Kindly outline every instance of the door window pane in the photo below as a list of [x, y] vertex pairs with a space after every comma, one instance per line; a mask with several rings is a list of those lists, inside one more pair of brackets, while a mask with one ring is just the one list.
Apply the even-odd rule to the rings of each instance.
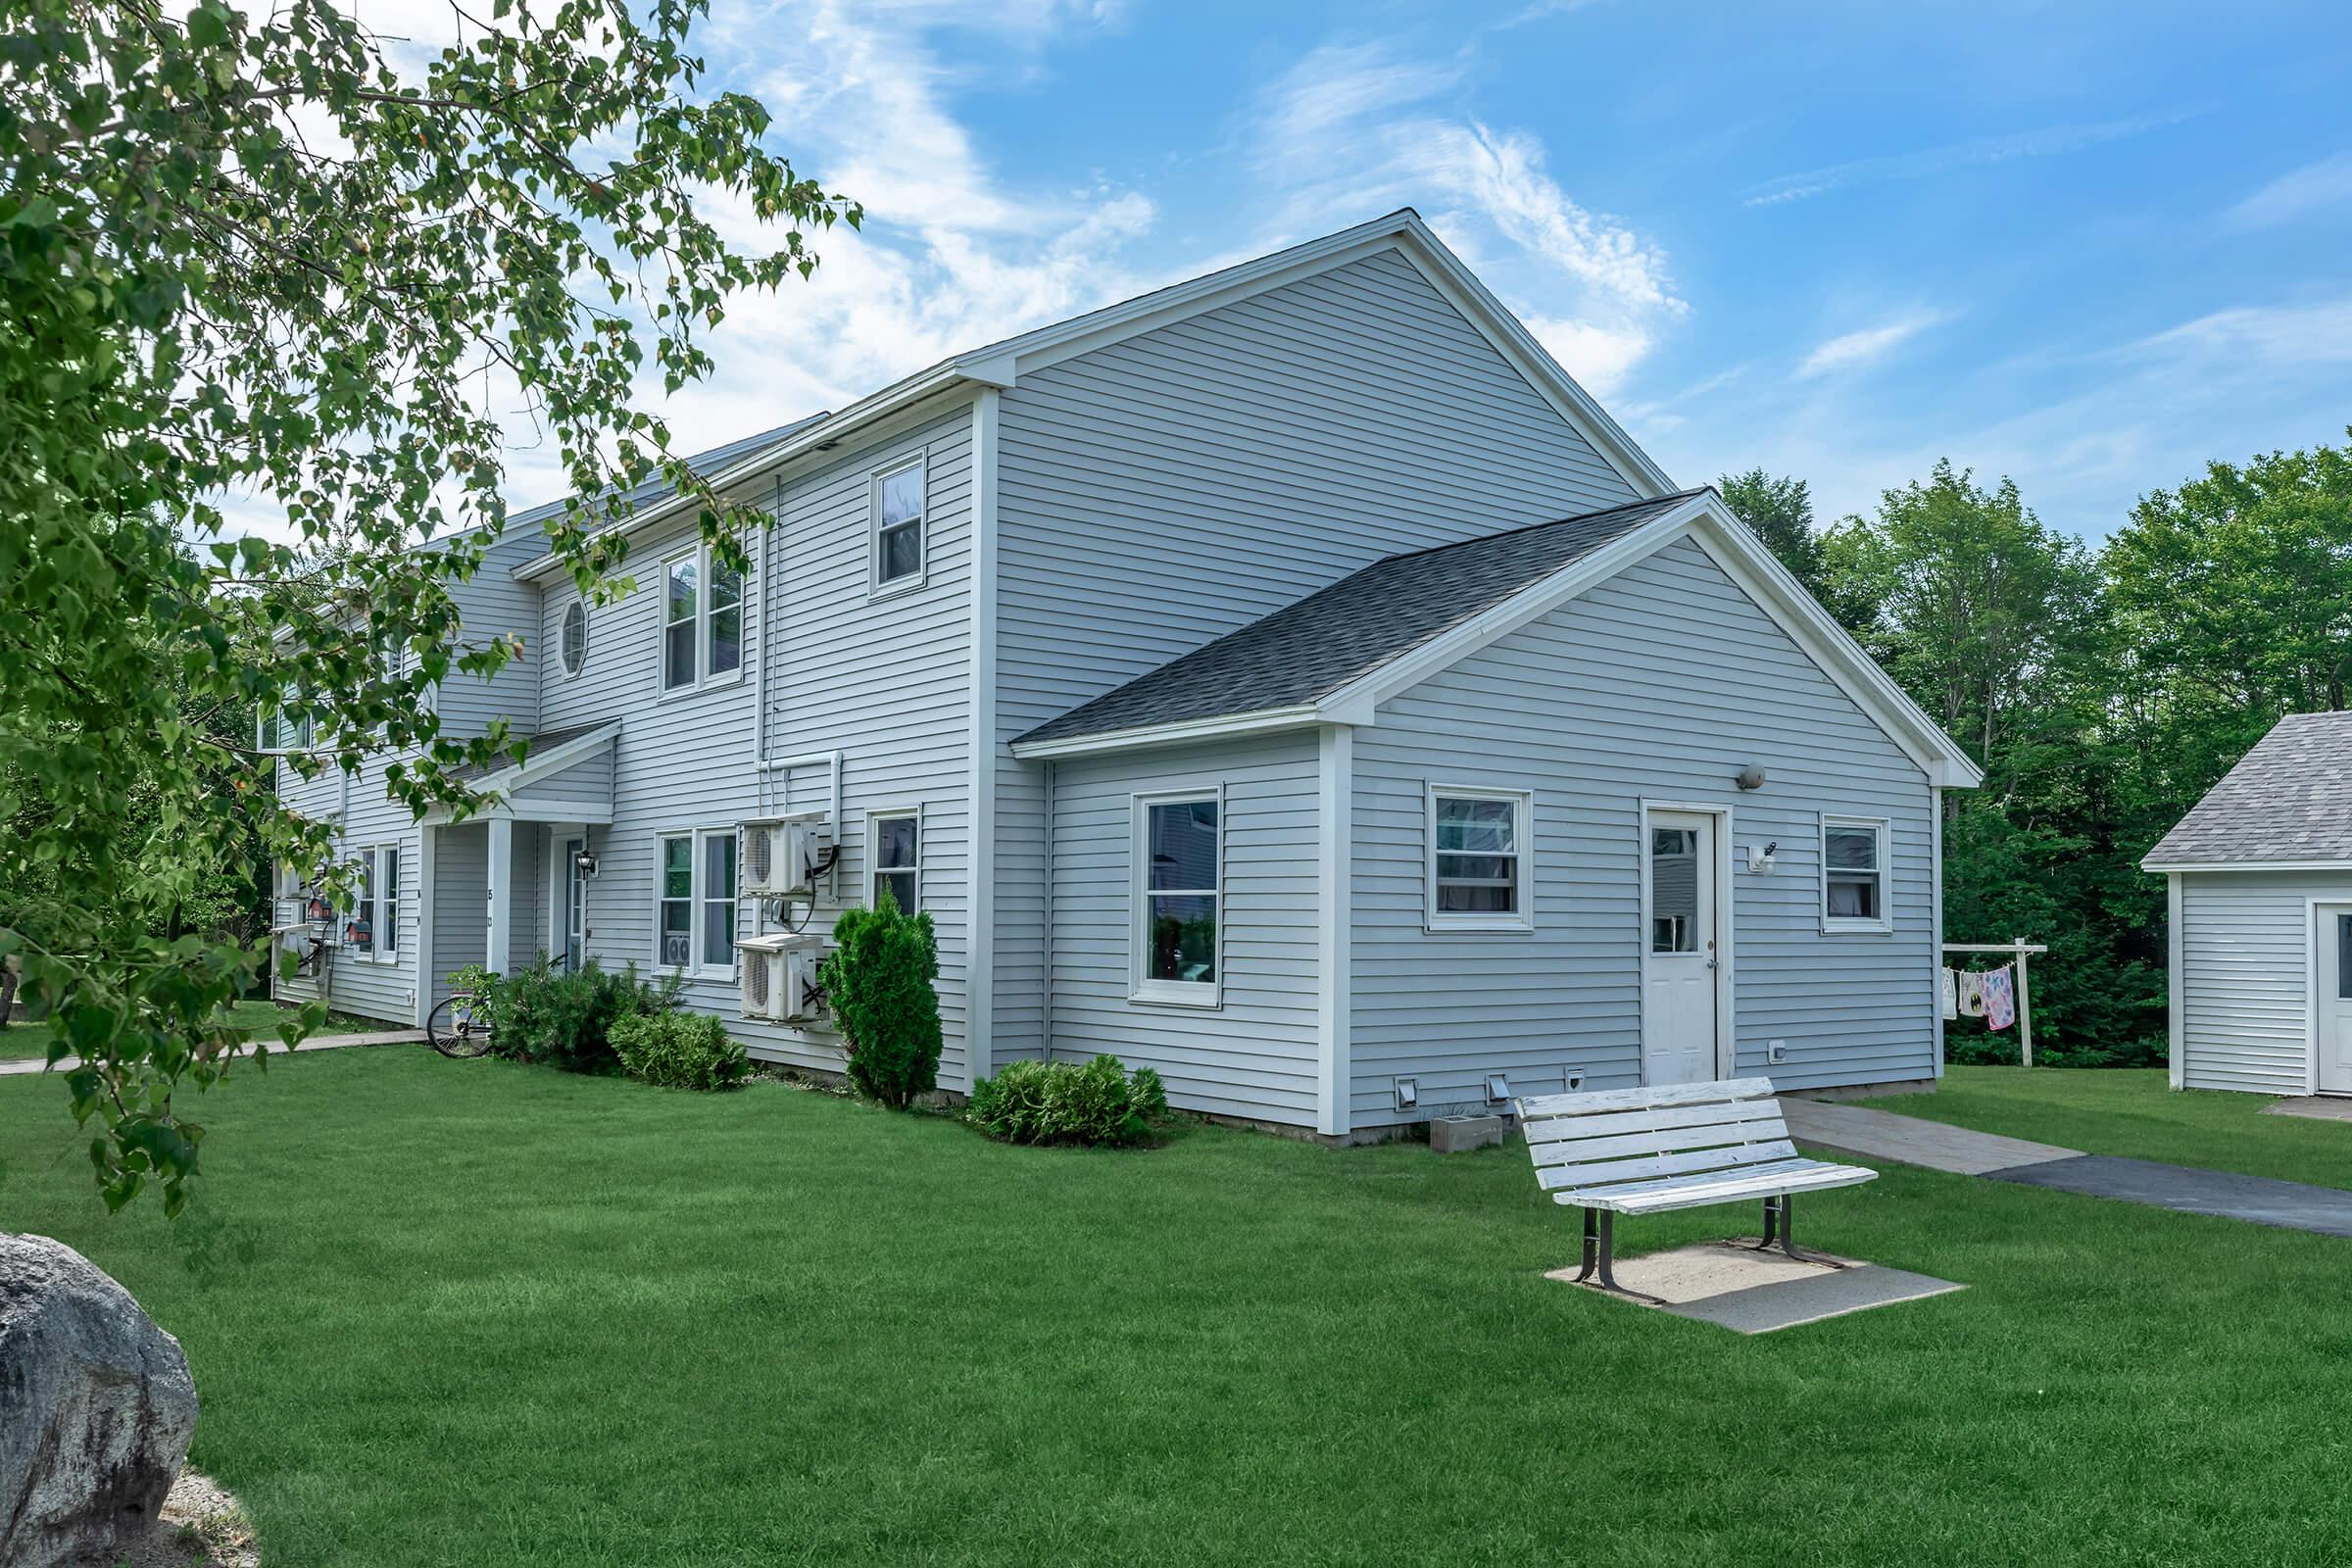
[[1698, 952], [1698, 833], [1685, 828], [1652, 828], [1650, 852], [1651, 952], [1664, 955]]
[[2352, 999], [2352, 915], [2340, 915], [2336, 917], [2338, 939], [2337, 963], [2337, 995], [2339, 999]]

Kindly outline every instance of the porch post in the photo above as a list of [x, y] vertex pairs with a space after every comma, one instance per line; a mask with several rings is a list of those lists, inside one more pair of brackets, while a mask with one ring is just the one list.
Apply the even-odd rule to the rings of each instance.
[[514, 897], [513, 819], [495, 815], [488, 820], [487, 883], [487, 966], [502, 975], [509, 970], [512, 955], [512, 929]]

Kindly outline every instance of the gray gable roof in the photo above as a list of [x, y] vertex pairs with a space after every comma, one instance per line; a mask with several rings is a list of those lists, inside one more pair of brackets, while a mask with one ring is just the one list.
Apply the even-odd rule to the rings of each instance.
[[2352, 862], [2352, 711], [2287, 714], [2147, 854], [2144, 865]]
[[1024, 733], [1017, 743], [1054, 741], [1295, 707], [1317, 701], [1704, 492], [1696, 490], [1387, 558]]
[[[685, 465], [705, 481], [764, 450], [782, 443], [794, 434], [828, 416], [823, 412], [684, 458]], [[561, 517], [569, 497], [510, 514], [506, 523], [509, 530]], [[658, 476], [626, 492], [624, 499], [632, 511], [665, 500], [672, 492], [672, 486]]]
[[[510, 734], [510, 745], [517, 738], [527, 742], [525, 761], [535, 757], [544, 757], [559, 747], [615, 723], [612, 717], [604, 717], [582, 723], [552, 729], [521, 737]], [[497, 776], [521, 766], [510, 752], [502, 750], [485, 764], [465, 763], [448, 769], [448, 776], [458, 780], [476, 781]]]

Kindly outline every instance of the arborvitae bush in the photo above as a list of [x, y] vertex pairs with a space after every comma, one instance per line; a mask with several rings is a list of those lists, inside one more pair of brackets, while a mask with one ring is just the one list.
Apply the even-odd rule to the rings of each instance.
[[905, 1108], [916, 1096], [935, 1089], [943, 1037], [935, 982], [938, 971], [936, 941], [928, 913], [905, 914], [884, 888], [874, 908], [845, 910], [834, 928], [835, 948], [820, 964], [819, 979], [827, 1004], [846, 1038], [846, 1074], [856, 1090], [894, 1108]]
[[1144, 1141], [1168, 1112], [1163, 1087], [1154, 1069], [1144, 1067], [1130, 1075], [1114, 1055], [1099, 1055], [1087, 1063], [1018, 1060], [1007, 1063], [996, 1076], [975, 1084], [968, 1112], [970, 1121], [991, 1136], [1010, 1143], [1124, 1147]]

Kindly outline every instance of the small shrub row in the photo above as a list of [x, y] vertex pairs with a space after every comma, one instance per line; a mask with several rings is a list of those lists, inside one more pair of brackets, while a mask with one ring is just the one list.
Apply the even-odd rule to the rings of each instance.
[[612, 1042], [614, 1029], [625, 1021], [671, 1012], [679, 1006], [680, 978], [672, 974], [657, 987], [644, 983], [633, 962], [620, 973], [606, 972], [594, 957], [569, 971], [543, 960], [514, 975], [499, 977], [472, 965], [451, 978], [458, 988], [486, 993], [495, 1024], [494, 1053], [502, 1056], [553, 1065], [574, 1072], [607, 1073], [620, 1066]]
[[729, 1037], [720, 1019], [710, 1015], [680, 1010], [666, 1010], [623, 1018], [612, 1029], [611, 1044], [624, 1069], [630, 1076], [658, 1086], [712, 1092], [738, 1086], [750, 1073], [750, 1062], [743, 1047]]
[[973, 1086], [967, 1119], [990, 1136], [1012, 1144], [1127, 1147], [1143, 1141], [1168, 1113], [1163, 1086], [1152, 1068], [1139, 1068], [1131, 1076], [1116, 1056], [1101, 1055], [1086, 1063], [1016, 1060]]

